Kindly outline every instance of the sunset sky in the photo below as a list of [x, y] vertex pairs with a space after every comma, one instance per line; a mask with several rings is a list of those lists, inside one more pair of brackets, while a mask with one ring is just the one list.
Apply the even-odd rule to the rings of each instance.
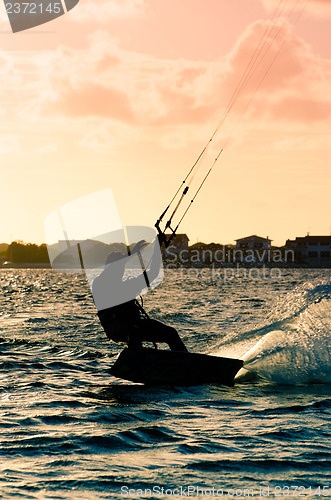
[[191, 244], [197, 241], [231, 243], [237, 238], [255, 234], [270, 238], [280, 246], [289, 238], [311, 234], [330, 234], [331, 148], [331, 4], [328, 0], [109, 0], [80, 0], [78, 6], [64, 16], [37, 28], [12, 34], [2, 1], [0, 5], [0, 63], [1, 67], [0, 106], [1, 217], [0, 243], [17, 239], [40, 243], [45, 241], [43, 225], [47, 215], [57, 207], [74, 199], [105, 188], [111, 187], [123, 225], [153, 225], [214, 131], [228, 106], [231, 98], [272, 17], [276, 23], [264, 46], [266, 55], [254, 70], [217, 133], [191, 187], [193, 193], [221, 148], [225, 150], [179, 229], [188, 234]]

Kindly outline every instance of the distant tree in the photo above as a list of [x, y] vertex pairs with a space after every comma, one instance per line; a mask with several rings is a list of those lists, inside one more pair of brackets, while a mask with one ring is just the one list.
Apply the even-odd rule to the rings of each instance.
[[1, 243], [0, 246], [0, 257], [6, 258], [7, 254], [8, 246], [10, 246], [6, 243]]
[[14, 263], [49, 263], [49, 259], [46, 244], [38, 245], [29, 243], [25, 243], [21, 241], [13, 241], [8, 247], [6, 254], [6, 259]]

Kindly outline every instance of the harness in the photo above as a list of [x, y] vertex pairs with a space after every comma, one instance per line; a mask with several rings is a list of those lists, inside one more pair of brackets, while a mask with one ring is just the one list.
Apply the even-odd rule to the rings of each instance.
[[[104, 329], [105, 329], [107, 336], [116, 342], [120, 342], [120, 340], [116, 340], [112, 335], [108, 335], [107, 321], [111, 320], [110, 321], [118, 319], [120, 322], [123, 317], [116, 308], [122, 305], [99, 311], [97, 314]], [[141, 305], [137, 299], [132, 300], [130, 307], [133, 306], [132, 309], [136, 308], [137, 316], [139, 316], [142, 321], [151, 319], [148, 314], [143, 307], [143, 300], [140, 295]], [[132, 323], [133, 326], [138, 326], [137, 323], [140, 320], [137, 318], [133, 318]], [[157, 349], [157, 344], [153, 342], [154, 348]], [[125, 307], [126, 302], [123, 305]]]
[[142, 296], [139, 296], [141, 300], [141, 305], [137, 299], [135, 299], [135, 303], [137, 306], [144, 319], [150, 319], [150, 318], [148, 314], [143, 307], [143, 300]]

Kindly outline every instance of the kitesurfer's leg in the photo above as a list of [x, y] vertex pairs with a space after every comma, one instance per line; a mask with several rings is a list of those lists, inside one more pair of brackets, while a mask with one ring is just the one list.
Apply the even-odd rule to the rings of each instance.
[[158, 343], [164, 343], [168, 344], [171, 350], [178, 351], [188, 351], [185, 345], [180, 338], [178, 333], [176, 329], [156, 320], [149, 318], [140, 322], [139, 328], [137, 332], [141, 341], [151, 342]]
[[140, 349], [144, 346], [142, 346], [142, 341], [139, 334], [139, 328], [135, 326], [134, 328], [130, 329], [130, 333], [129, 331], [127, 342], [128, 348], [136, 349]]
[[117, 343], [122, 343], [127, 344], [129, 348], [137, 349], [142, 348], [142, 342], [138, 333], [139, 328], [135, 325], [129, 322], [121, 321], [115, 319], [109, 314], [104, 314], [99, 316], [101, 324], [109, 340], [113, 341]]

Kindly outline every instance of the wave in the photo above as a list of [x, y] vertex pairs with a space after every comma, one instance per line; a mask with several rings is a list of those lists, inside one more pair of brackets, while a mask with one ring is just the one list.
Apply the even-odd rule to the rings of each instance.
[[[253, 332], [258, 339], [257, 343], [242, 356], [245, 363], [245, 369], [271, 381], [282, 384], [331, 383], [331, 344], [330, 340], [331, 324], [331, 281], [317, 285], [309, 284], [294, 291], [281, 301], [276, 304], [273, 314], [279, 318], [270, 324]], [[242, 376], [243, 372], [237, 375]]]

